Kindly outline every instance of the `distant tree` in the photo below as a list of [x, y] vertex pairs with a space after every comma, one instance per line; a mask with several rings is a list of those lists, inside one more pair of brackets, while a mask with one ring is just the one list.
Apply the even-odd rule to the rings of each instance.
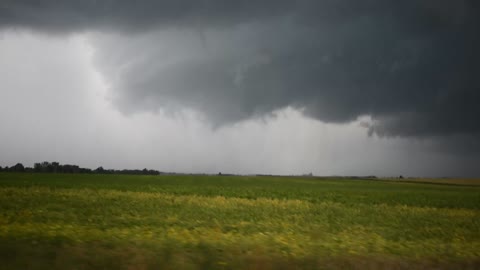
[[96, 173], [105, 173], [105, 169], [101, 166], [99, 167], [93, 171]]
[[[58, 169], [59, 164], [56, 162], [51, 163], [47, 161], [46, 161], [39, 163], [35, 163], [33, 168], [34, 172], [37, 172], [50, 173], [54, 172], [55, 168]], [[56, 166], [58, 167], [55, 167]]]
[[61, 166], [61, 172], [66, 173], [79, 173], [80, 171], [80, 169], [78, 165], [74, 165], [66, 164]]
[[65, 173], [73, 173], [73, 170], [72, 165], [66, 164], [62, 166], [62, 172]]
[[41, 163], [40, 164], [40, 168], [41, 172], [47, 173], [49, 172], [53, 172], [53, 166], [49, 163], [51, 162], [45, 161]]
[[152, 175], [158, 175], [161, 173], [159, 171], [155, 170], [149, 170], [147, 174]]
[[52, 172], [54, 173], [61, 172], [60, 169], [61, 169], [60, 166], [59, 162], [53, 162], [50, 164]]
[[132, 170], [125, 169], [121, 170], [111, 169], [105, 169], [101, 166], [94, 170], [87, 168], [82, 168], [77, 165], [73, 165], [67, 164], [63, 165], [58, 162], [52, 162], [45, 161], [41, 162], [35, 163], [34, 164], [33, 168], [25, 167], [20, 163], [10, 168], [6, 167], [4, 168], [0, 167], [0, 171], [24, 172], [45, 173], [88, 173], [111, 174], [119, 174], [142, 175], [157, 175], [162, 174], [162, 172], [145, 168], [141, 170], [137, 169], [130, 169]]
[[88, 168], [79, 168], [79, 173], [92, 173], [92, 170]]
[[22, 165], [24, 164], [18, 163], [16, 165], [12, 167], [12, 171], [15, 172], [23, 172], [25, 171], [25, 167]]
[[42, 172], [42, 167], [41, 163], [34, 163], [34, 169], [33, 167], [34, 172]]

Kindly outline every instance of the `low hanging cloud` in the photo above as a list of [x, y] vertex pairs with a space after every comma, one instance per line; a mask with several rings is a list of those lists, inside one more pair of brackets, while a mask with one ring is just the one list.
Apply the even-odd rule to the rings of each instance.
[[0, 27], [4, 29], [25, 29], [59, 35], [81, 32], [86, 33], [95, 50], [96, 65], [110, 87], [113, 100], [118, 109], [126, 113], [142, 111], [193, 109], [202, 112], [214, 125], [223, 125], [267, 114], [275, 110], [289, 106], [302, 110], [305, 115], [325, 122], [344, 123], [353, 121], [362, 116], [368, 116], [373, 120], [365, 124], [371, 134], [386, 136], [421, 137], [464, 136], [477, 146], [480, 135], [480, 107], [479, 47], [480, 5], [478, 1], [421, 0], [403, 1], [374, 0], [366, 1], [343, 0], [305, 1], [196, 1], [190, 0], [172, 1], [29, 1], [13, 0], [0, 3]]

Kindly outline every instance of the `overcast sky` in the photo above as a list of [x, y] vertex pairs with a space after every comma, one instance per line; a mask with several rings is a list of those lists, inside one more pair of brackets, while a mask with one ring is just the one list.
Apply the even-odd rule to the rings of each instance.
[[480, 170], [480, 34], [480, 2], [473, 0], [381, 0], [229, 1], [221, 0], [63, 1], [3, 0], [0, 4], [0, 166], [11, 166], [18, 162], [31, 166], [35, 162], [47, 160], [93, 168], [148, 168], [176, 172], [302, 174], [311, 172], [317, 175], [444, 176], [480, 176]]

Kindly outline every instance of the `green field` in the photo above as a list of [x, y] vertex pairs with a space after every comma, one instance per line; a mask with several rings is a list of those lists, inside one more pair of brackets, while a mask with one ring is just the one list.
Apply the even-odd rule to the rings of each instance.
[[151, 176], [0, 173], [0, 269], [346, 269], [426, 269], [476, 269], [480, 268], [480, 186], [471, 186], [367, 180], [279, 177], [201, 176]]

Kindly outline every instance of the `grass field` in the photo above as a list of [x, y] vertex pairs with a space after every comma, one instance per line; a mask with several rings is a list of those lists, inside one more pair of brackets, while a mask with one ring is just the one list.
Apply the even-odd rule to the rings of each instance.
[[454, 185], [367, 180], [328, 179], [281, 177], [188, 176], [67, 175], [55, 174], [14, 174], [0, 173], [0, 269], [347, 269], [427, 269], [480, 269], [480, 187]]
[[427, 183], [437, 184], [454, 185], [475, 186], [480, 186], [480, 179], [471, 179], [465, 178], [461, 179], [447, 178], [416, 178], [400, 179], [396, 178], [398, 179], [388, 179], [391, 180], [403, 182]]

